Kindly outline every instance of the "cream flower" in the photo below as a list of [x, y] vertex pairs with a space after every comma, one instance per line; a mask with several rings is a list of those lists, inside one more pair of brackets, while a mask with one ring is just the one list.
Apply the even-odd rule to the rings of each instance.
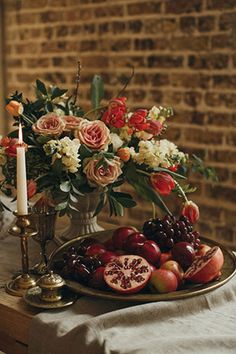
[[123, 141], [119, 136], [118, 134], [114, 133], [110, 133], [111, 143], [113, 146], [113, 151], [115, 152], [123, 145]]
[[80, 141], [77, 139], [73, 139], [72, 141], [69, 137], [65, 137], [60, 140], [51, 140], [46, 144], [44, 146], [44, 151], [45, 151], [47, 155], [52, 155], [52, 165], [56, 160], [61, 159], [62, 164], [63, 166], [63, 170], [73, 173], [77, 172], [80, 165], [79, 153], [78, 153], [80, 146]]

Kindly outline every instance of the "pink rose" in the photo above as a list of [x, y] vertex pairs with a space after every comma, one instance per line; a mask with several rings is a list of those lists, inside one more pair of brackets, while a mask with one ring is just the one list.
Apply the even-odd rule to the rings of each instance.
[[113, 160], [108, 160], [106, 161], [107, 165], [105, 167], [103, 166], [97, 167], [99, 160], [100, 159], [90, 159], [89, 161], [84, 168], [83, 171], [85, 173], [88, 180], [91, 185], [93, 186], [95, 185], [104, 187], [116, 181], [118, 177], [122, 174], [122, 172], [120, 164], [120, 159], [116, 157], [115, 156]]
[[78, 128], [78, 127], [82, 120], [83, 122], [83, 118], [78, 117], [71, 115], [66, 115], [62, 117], [63, 122], [64, 120], [65, 126], [64, 130], [73, 130], [77, 128]]
[[81, 143], [95, 150], [101, 150], [105, 148], [107, 148], [106, 147], [110, 141], [110, 132], [109, 130], [103, 122], [98, 120], [93, 121], [83, 120], [80, 125], [78, 129], [75, 132], [75, 136], [79, 139]]
[[181, 214], [187, 217], [192, 224], [193, 224], [199, 219], [199, 215], [200, 215], [198, 206], [193, 202], [191, 201], [189, 201], [184, 203], [184, 208], [183, 206], [182, 212]]
[[172, 190], [175, 186], [175, 183], [173, 179], [168, 173], [164, 172], [159, 172], [151, 174], [151, 178], [150, 178], [152, 186], [153, 186], [156, 191], [162, 195], [169, 195]]
[[48, 113], [40, 118], [36, 123], [32, 125], [32, 128], [34, 132], [38, 134], [45, 135], [60, 136], [65, 128], [65, 124], [63, 120], [58, 116], [54, 113]]

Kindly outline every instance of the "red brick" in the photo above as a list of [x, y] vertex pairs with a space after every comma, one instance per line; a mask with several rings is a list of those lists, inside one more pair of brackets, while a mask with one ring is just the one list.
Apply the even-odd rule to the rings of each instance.
[[198, 30], [201, 32], [208, 32], [213, 30], [215, 25], [215, 17], [213, 16], [203, 16], [198, 19]]
[[183, 0], [174, 1], [170, 0], [166, 0], [165, 5], [165, 12], [168, 13], [174, 13], [179, 14], [183, 13], [200, 12], [202, 9], [202, 5], [203, 1], [201, 0], [193, 0], [189, 1]]
[[183, 32], [190, 33], [194, 32], [196, 30], [196, 26], [197, 20], [195, 17], [191, 16], [187, 16], [185, 17], [181, 17], [180, 20], [180, 28]]
[[207, 9], [216, 10], [224, 10], [236, 8], [236, 5], [235, 0], [229, 0], [225, 1], [217, 0], [207, 0]]
[[226, 54], [222, 54], [218, 53], [216, 54], [202, 55], [196, 56], [198, 55], [190, 55], [188, 60], [188, 64], [191, 68], [196, 69], [224, 69], [228, 67], [229, 60], [229, 56]]
[[219, 24], [220, 30], [227, 30], [232, 29], [233, 24], [235, 24], [236, 20], [236, 12], [229, 12], [231, 13], [226, 13], [221, 15], [219, 20]]
[[170, 56], [165, 55], [159, 56], [161, 55], [152, 55], [147, 58], [149, 67], [165, 68], [176, 67], [181, 67], [183, 64], [183, 57], [181, 56], [174, 56], [168, 55]]
[[128, 14], [131, 15], [140, 15], [147, 14], [160, 13], [161, 9], [161, 4], [160, 2], [152, 1], [147, 1], [149, 2], [144, 1], [143, 2], [139, 2], [131, 4], [128, 4], [127, 8], [128, 10]]
[[222, 134], [223, 133], [219, 132], [210, 131], [206, 129], [197, 129], [199, 128], [192, 129], [190, 128], [185, 130], [185, 138], [186, 140], [190, 140], [192, 142], [197, 142], [201, 144], [204, 144], [209, 145], [207, 144], [221, 145], [223, 140]]

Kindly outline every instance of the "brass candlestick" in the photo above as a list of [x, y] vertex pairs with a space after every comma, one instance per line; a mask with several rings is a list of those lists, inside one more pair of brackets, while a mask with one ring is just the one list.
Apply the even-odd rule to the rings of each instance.
[[14, 212], [17, 218], [15, 225], [7, 231], [12, 235], [20, 238], [21, 243], [22, 265], [22, 274], [17, 277], [6, 285], [6, 292], [12, 295], [19, 296], [23, 296], [26, 290], [36, 285], [35, 279], [30, 276], [29, 273], [28, 247], [28, 238], [36, 235], [37, 231], [30, 226], [30, 222], [29, 218], [30, 214], [22, 215], [18, 215], [17, 212]]

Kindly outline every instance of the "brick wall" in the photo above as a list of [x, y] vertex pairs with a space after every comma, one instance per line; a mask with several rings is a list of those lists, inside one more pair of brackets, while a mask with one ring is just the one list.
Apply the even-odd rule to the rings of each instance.
[[[102, 74], [105, 79], [108, 97], [115, 95], [121, 87], [121, 83], [130, 72], [129, 65], [135, 65], [135, 77], [127, 89], [130, 107], [149, 107], [154, 104], [173, 105], [176, 115], [167, 136], [188, 152], [194, 152], [204, 158], [208, 164], [216, 168], [221, 182], [212, 184], [199, 177], [192, 178], [199, 188], [193, 197], [201, 208], [201, 220], [198, 226], [202, 233], [231, 245], [236, 243], [236, 68], [236, 0], [230, 0], [99, 0], [3, 0], [4, 6], [5, 34], [5, 67], [7, 82], [7, 94], [15, 89], [23, 90], [30, 95], [32, 91], [32, 83], [37, 77], [67, 87], [72, 91], [74, 87], [76, 64], [79, 57], [83, 67], [80, 97], [80, 104], [88, 109], [89, 83], [94, 73]], [[135, 209], [126, 214], [124, 219], [115, 220], [116, 223], [133, 223], [140, 226], [141, 221], [152, 215], [150, 205], [142, 203], [141, 207]], [[107, 214], [103, 213], [102, 218], [107, 220]]]

